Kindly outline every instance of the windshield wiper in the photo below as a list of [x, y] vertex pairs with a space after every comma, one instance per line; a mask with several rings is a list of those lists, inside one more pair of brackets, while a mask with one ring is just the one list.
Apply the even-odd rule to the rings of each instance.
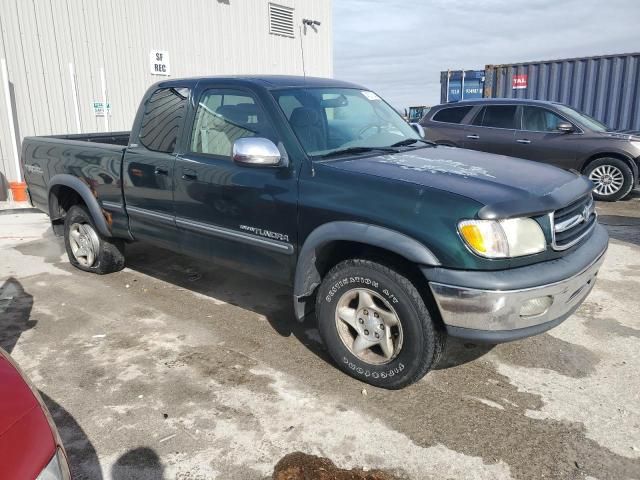
[[395, 143], [390, 146], [391, 147], [409, 146], [417, 142], [422, 142], [429, 145], [434, 146], [438, 145], [434, 142], [422, 139], [414, 139], [408, 138]]
[[393, 153], [399, 153], [396, 149], [389, 147], [371, 147], [357, 146], [355, 147], [350, 147], [342, 149], [335, 150], [331, 152], [325, 154], [319, 155], [315, 158], [328, 158], [336, 156], [350, 154], [365, 153], [373, 151], [379, 151]]

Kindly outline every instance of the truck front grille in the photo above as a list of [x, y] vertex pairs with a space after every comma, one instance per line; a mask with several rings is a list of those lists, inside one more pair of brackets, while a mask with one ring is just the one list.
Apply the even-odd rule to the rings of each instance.
[[589, 194], [572, 203], [566, 207], [557, 210], [550, 215], [552, 231], [552, 247], [556, 250], [565, 250], [577, 244], [591, 232], [597, 223], [596, 218], [595, 204], [591, 194]]

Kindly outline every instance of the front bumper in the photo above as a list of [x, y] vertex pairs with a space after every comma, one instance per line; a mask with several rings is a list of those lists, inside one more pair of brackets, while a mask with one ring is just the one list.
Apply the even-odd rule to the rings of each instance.
[[[560, 259], [498, 272], [462, 272], [442, 269], [425, 271], [432, 292], [449, 335], [479, 342], [497, 343], [515, 340], [541, 333], [561, 323], [579, 307], [594, 286], [597, 273], [604, 260], [604, 256], [608, 243], [608, 236], [603, 227], [597, 226], [590, 238], [577, 249]], [[521, 315], [521, 308], [529, 301], [547, 296], [551, 303], [544, 312], [534, 315]]]

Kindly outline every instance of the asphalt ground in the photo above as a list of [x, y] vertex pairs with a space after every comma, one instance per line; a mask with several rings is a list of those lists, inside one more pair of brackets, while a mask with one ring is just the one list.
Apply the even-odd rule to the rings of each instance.
[[69, 266], [61, 239], [54, 237], [45, 214], [6, 212], [0, 216], [0, 345], [11, 353], [40, 390], [57, 423], [76, 479], [268, 479], [282, 457], [296, 451], [323, 457], [340, 468], [380, 469], [399, 479], [437, 479], [640, 478], [640, 195], [636, 193], [623, 202], [598, 205], [600, 220], [610, 231], [610, 248], [595, 287], [577, 313], [555, 329], [533, 338], [492, 347], [450, 341], [441, 366], [416, 384], [398, 392], [373, 388], [341, 373], [328, 358], [313, 322], [298, 324], [293, 317], [290, 291], [284, 287], [143, 244], [128, 245], [126, 270], [103, 277], [82, 272]]

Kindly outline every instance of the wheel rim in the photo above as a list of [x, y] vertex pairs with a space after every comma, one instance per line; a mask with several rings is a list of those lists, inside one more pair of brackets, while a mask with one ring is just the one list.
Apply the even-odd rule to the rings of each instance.
[[595, 185], [594, 192], [600, 195], [608, 196], [616, 193], [622, 189], [624, 182], [624, 176], [622, 172], [618, 167], [611, 165], [602, 165], [597, 167], [589, 174], [589, 178]]
[[403, 331], [401, 322], [394, 308], [380, 295], [372, 290], [357, 288], [345, 292], [340, 298], [337, 304], [335, 316], [336, 327], [340, 338], [347, 349], [361, 360], [369, 364], [385, 364], [393, 360], [401, 352], [403, 340]]
[[99, 239], [97, 234], [93, 228], [88, 224], [75, 223], [71, 225], [69, 232], [69, 240], [73, 256], [79, 264], [86, 267], [90, 267], [94, 264], [99, 248]]

